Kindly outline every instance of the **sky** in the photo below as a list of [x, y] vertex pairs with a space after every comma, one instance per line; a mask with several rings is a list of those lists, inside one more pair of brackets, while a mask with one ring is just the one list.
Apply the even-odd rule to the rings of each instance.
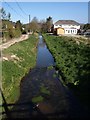
[[[37, 17], [39, 21], [40, 20], [45, 19], [50, 16], [52, 17], [54, 23], [55, 22], [59, 20], [74, 20], [80, 23], [88, 23], [88, 2], [5, 2], [5, 0], [4, 1], [3, 3], [2, 1], [2, 7], [5, 9], [6, 13], [10, 12], [11, 14], [11, 20], [15, 22], [18, 20], [19, 20], [24, 24], [29, 22], [29, 14], [30, 16], [30, 20], [34, 19], [33, 18], [33, 17]], [[18, 0], [14, 0], [16, 1]]]

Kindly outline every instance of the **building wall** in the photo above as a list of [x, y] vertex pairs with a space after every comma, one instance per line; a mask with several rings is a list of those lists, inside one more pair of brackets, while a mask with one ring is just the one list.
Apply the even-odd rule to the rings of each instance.
[[[80, 29], [80, 25], [68, 25], [68, 24], [63, 24], [63, 25], [56, 25], [54, 24], [54, 29], [57, 29], [57, 33], [59, 35], [59, 34], [77, 34], [78, 29]], [[63, 28], [62, 30], [61, 28]], [[65, 29], [63, 30], [63, 29]], [[64, 31], [65, 30], [65, 31]]]
[[68, 25], [64, 24], [66, 25], [54, 25], [54, 29], [57, 28], [61, 27], [64, 28], [73, 28], [80, 29], [80, 25]]
[[61, 27], [63, 26], [61, 25], [54, 25], [54, 29]]
[[78, 29], [80, 29], [80, 25], [54, 25], [54, 30], [57, 29], [56, 33], [59, 35], [60, 34], [77, 34]]
[[77, 34], [77, 29], [71, 29], [67, 28], [69, 29], [65, 29], [65, 34]]
[[59, 35], [62, 34], [60, 35], [64, 34], [64, 29], [62, 28], [57, 28], [57, 35]]

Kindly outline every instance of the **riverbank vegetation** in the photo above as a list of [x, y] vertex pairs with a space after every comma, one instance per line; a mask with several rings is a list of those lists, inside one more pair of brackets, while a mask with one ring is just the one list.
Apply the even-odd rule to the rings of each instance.
[[7, 103], [11, 103], [16, 101], [16, 99], [17, 101], [19, 96], [20, 90], [20, 82], [21, 80], [29, 70], [30, 69], [31, 69], [35, 66], [36, 62], [36, 55], [37, 51], [36, 47], [38, 42], [38, 35], [31, 35], [29, 39], [26, 40], [19, 43], [17, 43], [13, 45], [7, 49], [6, 48], [3, 52], [2, 50], [3, 54], [2, 69], [2, 81], [3, 93], [7, 102]]
[[2, 43], [9, 41], [14, 38], [19, 38], [23, 33], [22, 25], [20, 21], [20, 20], [15, 23], [11, 22], [13, 21], [6, 20], [2, 20]]
[[2, 43], [5, 42], [6, 42], [12, 39], [13, 38], [17, 38], [21, 36], [21, 34], [25, 33], [23, 29], [23, 26], [21, 22], [19, 21], [21, 20], [16, 21], [16, 23], [11, 21], [11, 14], [10, 13], [6, 14], [6, 12], [4, 8], [2, 8], [0, 9], [1, 15], [1, 21], [2, 19], [1, 23], [2, 35]]
[[89, 96], [89, 92], [90, 76], [90, 44], [84, 44], [83, 42], [79, 42], [79, 44], [74, 40], [72, 38], [61, 36], [56, 36], [48, 35], [44, 34], [43, 36], [46, 42], [48, 47], [53, 55], [56, 62], [56, 69], [58, 70], [60, 78], [62, 79], [65, 85], [69, 86], [69, 87], [75, 94], [80, 100], [80, 102], [85, 103], [88, 107], [90, 98]]

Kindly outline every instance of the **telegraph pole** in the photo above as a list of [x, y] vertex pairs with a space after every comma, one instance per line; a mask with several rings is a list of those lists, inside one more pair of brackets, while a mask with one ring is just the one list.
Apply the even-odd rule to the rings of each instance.
[[88, 22], [90, 25], [90, 0], [88, 3]]
[[29, 24], [30, 22], [30, 14], [29, 16]]
[[29, 16], [29, 35], [30, 33], [30, 14]]

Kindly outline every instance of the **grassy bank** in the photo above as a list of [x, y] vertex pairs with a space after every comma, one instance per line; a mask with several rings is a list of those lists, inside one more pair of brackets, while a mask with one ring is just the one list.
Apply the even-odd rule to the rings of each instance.
[[7, 49], [4, 50], [3, 53], [2, 71], [2, 83], [3, 91], [6, 101], [9, 103], [16, 102], [14, 101], [18, 100], [20, 88], [20, 82], [21, 80], [29, 70], [30, 69], [34, 67], [36, 63], [36, 56], [37, 50], [36, 48], [38, 40], [38, 36], [36, 35], [31, 35], [30, 38], [24, 41], [17, 43], [13, 45]]
[[56, 68], [59, 72], [60, 77], [64, 82], [64, 84], [69, 86], [69, 88], [71, 88], [80, 100], [80, 102], [85, 103], [88, 107], [90, 98], [89, 96], [89, 92], [90, 76], [90, 46], [89, 44], [87, 45], [81, 42], [79, 42], [79, 43], [72, 39], [67, 37], [61, 36], [56, 36], [46, 35], [44, 34], [43, 36], [51, 52], [55, 59], [56, 63]]

